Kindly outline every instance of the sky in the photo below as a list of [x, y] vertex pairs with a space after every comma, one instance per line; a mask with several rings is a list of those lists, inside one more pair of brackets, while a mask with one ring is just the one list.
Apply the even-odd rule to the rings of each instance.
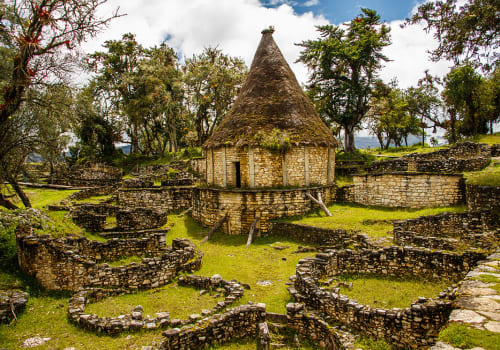
[[130, 32], [136, 34], [137, 41], [147, 47], [166, 42], [169, 46], [173, 47], [182, 59], [202, 52], [205, 47], [217, 47], [227, 54], [243, 58], [249, 67], [261, 36], [261, 30], [273, 25], [275, 29], [274, 38], [301, 84], [306, 84], [308, 75], [307, 68], [301, 63], [295, 63], [301, 50], [295, 43], [319, 37], [314, 26], [331, 23], [338, 25], [350, 20], [359, 14], [362, 7], [372, 8], [380, 14], [382, 20], [391, 27], [392, 45], [386, 47], [384, 52], [392, 61], [385, 64], [379, 75], [386, 83], [395, 77], [398, 81], [400, 86], [404, 88], [415, 85], [427, 68], [433, 74], [442, 76], [448, 72], [451, 66], [450, 62], [429, 62], [427, 51], [436, 47], [436, 41], [419, 26], [412, 26], [402, 29], [400, 25], [418, 5], [417, 0], [222, 0], [110, 0], [99, 10], [102, 16], [109, 16], [115, 8], [120, 7], [120, 12], [127, 15], [111, 21], [110, 26], [82, 47], [87, 54], [101, 49], [105, 40], [119, 40], [124, 33]]

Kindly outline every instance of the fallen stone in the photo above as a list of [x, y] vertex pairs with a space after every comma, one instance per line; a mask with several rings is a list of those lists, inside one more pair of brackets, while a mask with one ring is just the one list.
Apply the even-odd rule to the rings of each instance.
[[491, 322], [487, 322], [484, 326], [486, 330], [497, 333], [500, 333], [500, 322], [494, 321], [489, 321]]
[[260, 286], [271, 286], [272, 284], [272, 282], [268, 280], [265, 280], [261, 281], [257, 281], [256, 284]]
[[448, 344], [442, 342], [438, 342], [433, 346], [428, 349], [431, 350], [460, 350], [460, 348], [456, 348]]
[[44, 344], [50, 340], [52, 338], [45, 337], [47, 338], [43, 338], [41, 337], [37, 336], [35, 337], [29, 338], [24, 341], [22, 345], [23, 347], [28, 348], [36, 347]]
[[465, 310], [459, 309], [457, 310], [453, 310], [450, 316], [449, 320], [453, 322], [468, 323], [470, 324], [475, 323], [481, 323], [481, 324], [487, 320], [486, 318], [475, 312], [471, 310]]

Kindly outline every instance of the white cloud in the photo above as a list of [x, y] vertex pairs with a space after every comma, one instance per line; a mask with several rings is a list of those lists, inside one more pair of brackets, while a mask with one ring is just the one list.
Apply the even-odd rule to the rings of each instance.
[[310, 7], [315, 6], [319, 4], [319, 0], [309, 0], [307, 1], [303, 4], [301, 5], [305, 7]]
[[428, 51], [437, 48], [437, 42], [433, 37], [432, 32], [427, 33], [423, 30], [424, 25], [420, 24], [409, 26], [402, 28], [399, 26], [404, 22], [400, 20], [389, 22], [391, 29], [392, 44], [383, 49], [383, 53], [393, 61], [385, 63], [380, 75], [385, 82], [389, 81], [393, 78], [397, 78], [400, 87], [405, 88], [416, 85], [419, 79], [423, 77], [425, 70], [429, 70], [429, 74], [441, 76], [447, 74], [453, 63], [446, 61], [432, 62], [429, 57]]
[[108, 14], [119, 5], [122, 12], [128, 15], [112, 21], [110, 27], [93, 40], [85, 44], [83, 48], [87, 53], [102, 49], [101, 45], [105, 40], [120, 39], [123, 33], [130, 32], [136, 34], [137, 41], [145, 46], [159, 45], [168, 36], [167, 43], [187, 58], [202, 52], [204, 47], [217, 46], [227, 54], [243, 58], [249, 67], [261, 36], [260, 31], [272, 24], [276, 30], [274, 38], [301, 83], [307, 81], [307, 69], [301, 64], [294, 63], [302, 49], [294, 44], [317, 36], [315, 26], [329, 22], [324, 17], [308, 12], [301, 15], [296, 14], [291, 6], [283, 4], [275, 8], [266, 8], [257, 0], [150, 0], [146, 1], [128, 0], [110, 0], [101, 10], [102, 14]]

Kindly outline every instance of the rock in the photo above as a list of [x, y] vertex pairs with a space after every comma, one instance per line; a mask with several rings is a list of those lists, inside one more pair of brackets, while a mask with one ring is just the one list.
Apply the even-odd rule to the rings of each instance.
[[461, 310], [453, 310], [451, 314], [449, 319], [451, 322], [470, 323], [482, 323], [487, 320], [486, 319], [486, 318], [471, 310], [463, 310], [459, 309]]
[[199, 295], [201, 296], [208, 293], [208, 290], [200, 290]]
[[497, 333], [500, 333], [500, 322], [494, 321], [489, 321], [491, 322], [487, 322], [484, 326], [486, 330]]
[[141, 305], [137, 305], [139, 306], [133, 307], [135, 308], [131, 311], [135, 312], [139, 312], [143, 313], [143, 307]]
[[35, 337], [29, 338], [24, 341], [22, 345], [23, 347], [28, 348], [36, 347], [44, 344], [50, 340], [52, 338], [45, 337], [47, 338], [43, 338], [41, 337], [37, 336]]
[[456, 348], [448, 344], [442, 342], [438, 342], [433, 346], [428, 349], [431, 350], [460, 350], [460, 348]]
[[272, 284], [272, 282], [268, 280], [265, 280], [261, 281], [257, 281], [256, 283], [257, 285], [266, 287], [267, 286], [271, 286]]

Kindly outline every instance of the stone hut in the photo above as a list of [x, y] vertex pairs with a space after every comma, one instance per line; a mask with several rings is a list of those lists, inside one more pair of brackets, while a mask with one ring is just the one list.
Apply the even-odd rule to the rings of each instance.
[[204, 170], [207, 187], [194, 190], [193, 217], [205, 225], [211, 226], [227, 213], [229, 218], [224, 227], [225, 231], [232, 234], [246, 234], [253, 221], [258, 220], [257, 227], [260, 232], [268, 232], [270, 219], [290, 215], [301, 215], [311, 208], [311, 201], [304, 193], [321, 191], [324, 201], [330, 201], [335, 192], [331, 189], [334, 185], [335, 149], [337, 143], [328, 127], [323, 123], [310, 100], [304, 93], [295, 76], [272, 37], [274, 30], [270, 28], [264, 31], [247, 78], [235, 103], [203, 147], [205, 158]]

